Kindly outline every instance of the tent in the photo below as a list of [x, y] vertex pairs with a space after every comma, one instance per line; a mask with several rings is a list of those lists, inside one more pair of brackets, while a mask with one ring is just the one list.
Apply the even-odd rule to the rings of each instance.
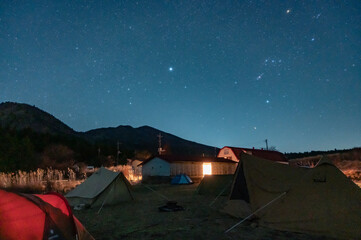
[[230, 195], [231, 185], [233, 181], [233, 174], [229, 174], [231, 175], [205, 175], [198, 187], [197, 192], [202, 195], [210, 195], [215, 196], [219, 195], [226, 196]]
[[361, 239], [361, 189], [344, 175], [342, 172], [326, 159], [322, 159], [315, 168], [304, 168], [294, 167], [273, 162], [245, 154], [242, 157], [242, 161], [237, 170], [235, 180], [240, 178], [239, 185], [235, 181], [233, 185], [232, 194], [236, 192], [241, 193], [238, 198], [246, 201], [248, 196], [248, 201], [253, 212], [267, 206], [255, 214], [259, 221], [260, 225], [269, 227], [280, 230], [309, 233], [331, 237], [349, 239]]
[[114, 172], [107, 169], [102, 166], [99, 170], [94, 173], [87, 179], [84, 182], [68, 193], [64, 196], [68, 199], [70, 206], [76, 206], [80, 204], [84, 204], [93, 207], [99, 207], [103, 205], [113, 205], [125, 201], [133, 200], [134, 199], [130, 190], [130, 185], [128, 181], [121, 172]]
[[86, 230], [78, 220], [73, 216], [70, 208], [65, 198], [59, 194], [55, 193], [51, 193], [43, 195], [38, 195], [13, 193], [2, 190], [0, 190], [0, 239], [13, 240], [26, 240], [30, 239], [37, 240], [59, 239], [66, 240], [73, 240], [77, 239], [82, 240], [92, 240], [94, 239]]
[[171, 184], [175, 185], [184, 184], [191, 184], [194, 182], [185, 174], [179, 174], [181, 175], [177, 175], [172, 179]]

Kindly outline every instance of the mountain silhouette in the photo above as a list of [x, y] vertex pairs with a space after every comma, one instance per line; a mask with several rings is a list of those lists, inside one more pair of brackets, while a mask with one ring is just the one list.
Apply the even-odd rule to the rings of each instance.
[[0, 104], [0, 127], [18, 131], [26, 129], [30, 129], [36, 133], [65, 136], [70, 138], [75, 137], [79, 137], [91, 143], [98, 143], [115, 145], [119, 142], [122, 148], [137, 151], [147, 151], [155, 155], [158, 150], [158, 135], [162, 135], [162, 147], [167, 154], [214, 156], [218, 152], [217, 148], [187, 140], [181, 138], [166, 132], [147, 126], [143, 126], [135, 128], [130, 126], [123, 126], [93, 129], [85, 132], [77, 132], [52, 115], [34, 106], [22, 103], [6, 102]]

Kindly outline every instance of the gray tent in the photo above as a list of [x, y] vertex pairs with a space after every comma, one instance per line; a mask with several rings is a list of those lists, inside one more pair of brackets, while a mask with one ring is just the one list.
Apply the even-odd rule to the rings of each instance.
[[81, 204], [85, 204], [91, 207], [96, 207], [104, 205], [111, 205], [116, 204], [120, 202], [132, 200], [134, 199], [131, 193], [130, 188], [130, 184], [121, 172], [114, 172], [102, 167], [81, 184], [67, 194], [65, 196], [71, 206], [75, 206]]

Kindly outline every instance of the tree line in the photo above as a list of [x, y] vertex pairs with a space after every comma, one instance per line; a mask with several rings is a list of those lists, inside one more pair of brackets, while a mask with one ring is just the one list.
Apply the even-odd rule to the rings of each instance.
[[134, 151], [129, 149], [121, 148], [117, 157], [117, 146], [114, 144], [103, 142], [92, 143], [78, 136], [60, 135], [54, 135], [34, 132], [32, 129], [17, 130], [0, 127], [0, 172], [12, 172], [18, 170], [22, 170], [27, 171], [36, 169], [40, 167], [45, 168], [50, 167], [60, 169], [71, 167], [76, 163], [80, 162], [91, 165], [98, 166], [102, 165], [107, 166], [117, 164], [126, 164], [127, 158], [132, 158], [134, 155]]

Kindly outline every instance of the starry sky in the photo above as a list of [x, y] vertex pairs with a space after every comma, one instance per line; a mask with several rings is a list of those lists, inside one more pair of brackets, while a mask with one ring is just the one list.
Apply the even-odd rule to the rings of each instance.
[[139, 126], [148, 125], [192, 141], [214, 146], [265, 147], [265, 142], [283, 152], [291, 152], [340, 149], [361, 146], [361, 1], [290, 1], [278, 0], [266, 1], [216, 0], [98, 1], [75, 0], [49, 1], [11, 1], [1, 0], [0, 5], [0, 102], [11, 101], [34, 105], [53, 115], [78, 132], [96, 128], [123, 125]]

